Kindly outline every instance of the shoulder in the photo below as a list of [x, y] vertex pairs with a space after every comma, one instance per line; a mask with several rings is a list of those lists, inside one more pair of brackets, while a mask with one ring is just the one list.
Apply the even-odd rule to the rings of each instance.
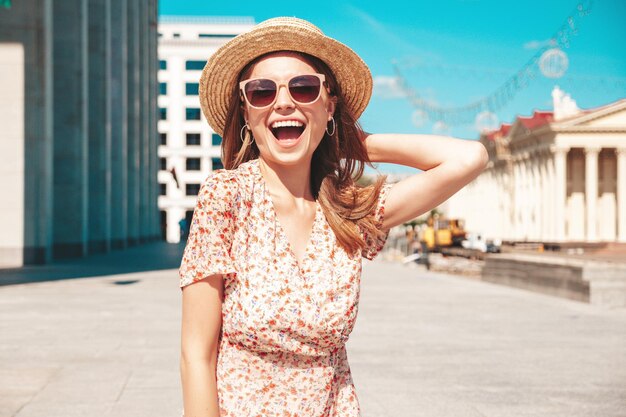
[[247, 194], [246, 191], [254, 181], [255, 165], [258, 160], [253, 160], [242, 164], [235, 169], [230, 170], [220, 169], [212, 172], [202, 183], [198, 196], [198, 200], [211, 200], [220, 199], [224, 201], [232, 201], [237, 198], [240, 194]]
[[200, 202], [205, 201], [212, 201], [216, 199], [222, 200], [226, 197], [236, 192], [237, 188], [236, 180], [230, 171], [224, 170], [216, 170], [209, 175], [203, 182], [198, 193], [198, 199]]

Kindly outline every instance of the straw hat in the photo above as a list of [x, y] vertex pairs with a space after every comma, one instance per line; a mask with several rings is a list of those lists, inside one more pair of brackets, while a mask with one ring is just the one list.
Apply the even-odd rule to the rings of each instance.
[[301, 19], [288, 17], [277, 17], [265, 21], [255, 26], [249, 31], [235, 37], [218, 49], [209, 59], [203, 70], [199, 84], [199, 94], [202, 111], [214, 131], [223, 136], [231, 95], [240, 72], [249, 62], [266, 53], [286, 50], [307, 53], [320, 59], [327, 64], [334, 74], [345, 98], [346, 104], [357, 118], [361, 115], [368, 103], [372, 92], [372, 78], [368, 67], [354, 51], [345, 45], [323, 34], [321, 30], [307, 21]]

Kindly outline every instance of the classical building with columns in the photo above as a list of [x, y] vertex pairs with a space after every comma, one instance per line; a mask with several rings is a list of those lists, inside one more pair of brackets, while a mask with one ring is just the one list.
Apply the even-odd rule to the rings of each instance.
[[448, 216], [465, 218], [467, 229], [489, 238], [501, 239], [506, 241], [559, 242], [626, 242], [626, 98], [598, 108], [581, 110], [572, 99], [556, 87], [553, 92], [554, 111], [535, 111], [531, 117], [519, 117], [511, 124], [504, 124], [496, 131], [481, 134], [480, 141], [488, 148], [490, 159], [487, 169], [475, 180], [448, 202]]
[[198, 85], [201, 72], [209, 56], [223, 44], [236, 35], [250, 29], [255, 24], [252, 17], [206, 17], [160, 16], [158, 29], [159, 35], [158, 47], [159, 65], [158, 77], [159, 85], [159, 115], [158, 128], [160, 144], [158, 148], [159, 166], [158, 179], [160, 195], [158, 199], [162, 235], [169, 243], [178, 243], [181, 238], [181, 230], [189, 227], [201, 183], [212, 170], [222, 168], [221, 153], [221, 137], [211, 130], [201, 111], [198, 95]]
[[157, 0], [20, 0], [0, 9], [0, 183], [0, 267], [45, 263], [55, 259], [83, 256], [153, 240], [159, 237], [157, 170]]

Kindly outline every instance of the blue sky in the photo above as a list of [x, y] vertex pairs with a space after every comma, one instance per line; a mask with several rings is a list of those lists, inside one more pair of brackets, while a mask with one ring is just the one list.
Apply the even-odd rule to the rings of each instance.
[[[475, 124], [435, 126], [435, 120], [413, 122], [415, 109], [394, 83], [394, 60], [415, 63], [401, 67], [401, 71], [408, 84], [423, 98], [442, 107], [460, 107], [487, 96], [520, 70], [569, 17], [580, 1], [511, 1], [473, 0], [344, 2], [340, 1], [254, 1], [159, 0], [159, 14], [166, 15], [250, 16], [258, 22], [277, 16], [294, 16], [310, 20], [326, 34], [346, 44], [356, 51], [369, 66], [377, 84], [370, 104], [360, 121], [369, 132], [423, 133], [444, 132], [460, 138], [477, 139], [479, 134]], [[572, 97], [581, 108], [597, 107], [626, 97], [626, 24], [626, 2], [619, 0], [592, 1], [589, 15], [576, 19], [577, 35], [569, 35], [569, 47], [562, 49], [570, 63], [562, 78], [553, 79], [542, 76], [541, 72], [515, 94], [510, 102], [494, 113], [499, 122], [511, 122], [516, 115], [530, 115], [534, 109], [551, 110], [551, 90], [556, 84]], [[405, 170], [384, 165], [381, 170], [392, 172]]]

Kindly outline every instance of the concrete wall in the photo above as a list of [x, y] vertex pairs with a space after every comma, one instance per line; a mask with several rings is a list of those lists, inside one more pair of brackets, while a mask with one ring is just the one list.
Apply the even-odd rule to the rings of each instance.
[[13, 265], [44, 262], [51, 258], [52, 222], [52, 55], [52, 1], [48, 0], [14, 1], [10, 9], [0, 9], [0, 92], [1, 126], [0, 139], [0, 192], [3, 197], [0, 207], [0, 226], [2, 231], [0, 239], [0, 264]]
[[626, 264], [607, 263], [592, 261], [583, 261], [568, 259], [516, 254], [504, 254], [488, 256], [482, 272], [482, 280], [495, 283], [507, 285], [546, 294], [608, 307], [626, 307]]
[[8, 163], [0, 165], [0, 193], [3, 197], [0, 203], [0, 231], [0, 245], [3, 249], [0, 253], [0, 262], [9, 265], [19, 265], [23, 260], [22, 248], [24, 244], [24, 150], [25, 141], [24, 110], [24, 49], [21, 43], [2, 43], [0, 47], [0, 80], [2, 80], [2, 95], [6, 98], [0, 102], [0, 126], [4, 127], [0, 143], [0, 154], [5, 156]]

